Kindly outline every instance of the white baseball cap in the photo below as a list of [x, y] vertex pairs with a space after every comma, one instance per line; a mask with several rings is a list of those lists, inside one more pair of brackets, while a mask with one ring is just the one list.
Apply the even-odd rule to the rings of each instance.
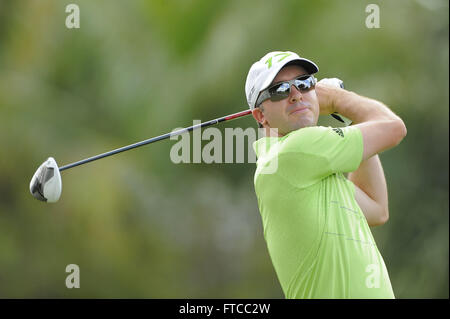
[[319, 68], [315, 63], [307, 59], [301, 57], [296, 53], [289, 51], [275, 51], [267, 54], [252, 65], [247, 76], [245, 87], [247, 101], [251, 110], [253, 110], [260, 92], [267, 88], [282, 68], [289, 63], [293, 64], [297, 64], [303, 67], [310, 74], [318, 73]]

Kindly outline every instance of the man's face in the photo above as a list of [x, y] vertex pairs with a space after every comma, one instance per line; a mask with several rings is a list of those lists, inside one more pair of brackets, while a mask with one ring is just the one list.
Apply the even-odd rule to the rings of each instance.
[[[292, 84], [289, 97], [279, 101], [274, 102], [269, 99], [263, 102], [259, 108], [255, 108], [253, 114], [256, 120], [261, 123], [264, 127], [277, 128], [279, 135], [285, 135], [292, 131], [302, 128], [316, 125], [319, 117], [319, 105], [315, 90], [314, 88], [301, 92]], [[290, 65], [281, 69], [273, 81], [270, 86], [280, 82], [291, 80], [307, 73], [301, 66], [295, 65]]]

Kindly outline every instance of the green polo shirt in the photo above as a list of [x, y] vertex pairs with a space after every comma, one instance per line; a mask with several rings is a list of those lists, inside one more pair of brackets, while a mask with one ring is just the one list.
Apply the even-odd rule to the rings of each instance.
[[253, 145], [258, 158], [254, 181], [257, 198], [269, 254], [286, 298], [394, 298], [393, 292], [386, 267], [374, 240], [366, 219], [355, 199], [355, 186], [343, 174], [357, 169], [362, 161], [363, 147], [362, 132], [356, 127], [334, 128], [317, 126], [296, 130], [282, 137], [265, 137], [258, 140]]

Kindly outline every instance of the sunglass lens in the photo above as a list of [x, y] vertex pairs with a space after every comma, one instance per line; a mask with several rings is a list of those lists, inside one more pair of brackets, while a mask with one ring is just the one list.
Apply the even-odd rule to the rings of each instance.
[[311, 88], [312, 86], [312, 82], [310, 77], [306, 78], [302, 78], [295, 81], [295, 85], [296, 85], [298, 89], [303, 90], [307, 90]]
[[285, 82], [275, 86], [270, 89], [269, 92], [271, 96], [271, 100], [274, 101], [279, 101], [289, 96], [290, 91], [290, 87], [289, 83]]

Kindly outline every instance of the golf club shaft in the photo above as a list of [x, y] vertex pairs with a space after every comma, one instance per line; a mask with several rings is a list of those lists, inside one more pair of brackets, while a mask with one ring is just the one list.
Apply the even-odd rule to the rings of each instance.
[[113, 155], [122, 152], [142, 146], [174, 136], [180, 135], [180, 134], [194, 130], [198, 128], [206, 127], [211, 125], [245, 116], [251, 114], [251, 110], [246, 110], [240, 112], [205, 122], [165, 134], [145, 140], [101, 154], [66, 165], [59, 168], [60, 172], [64, 170], [90, 162]]

